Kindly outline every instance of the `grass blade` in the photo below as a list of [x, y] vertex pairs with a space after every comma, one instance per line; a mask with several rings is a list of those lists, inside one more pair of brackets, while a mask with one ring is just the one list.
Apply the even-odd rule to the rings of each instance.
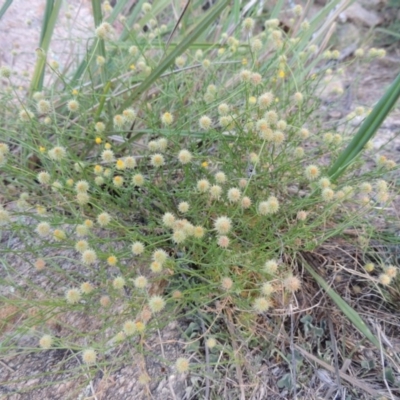
[[187, 0], [187, 2], [176, 23], [167, 41], [165, 52], [167, 50], [170, 44], [172, 38], [174, 34], [178, 28], [181, 21], [187, 11], [191, 0]]
[[92, 6], [93, 16], [95, 24], [95, 27], [99, 26], [101, 23], [103, 18], [102, 16], [101, 3], [95, 0], [92, 0]]
[[331, 178], [335, 179], [343, 173], [361, 151], [367, 143], [374, 135], [393, 107], [400, 96], [400, 73], [395, 80], [385, 93], [365, 120], [352, 140], [346, 148], [340, 155], [328, 173]]
[[303, 264], [305, 268], [313, 277], [317, 282], [326, 292], [346, 316], [351, 323], [355, 326], [360, 333], [361, 333], [372, 343], [380, 350], [380, 344], [378, 339], [377, 339], [366, 325], [358, 313], [347, 303], [343, 300], [339, 294], [335, 292], [321, 276], [317, 273], [314, 270], [305, 259], [303, 254]]
[[396, 32], [392, 30], [381, 28], [377, 28], [376, 31], [379, 32], [392, 36], [394, 36], [396, 38], [400, 39], [400, 33]]
[[46, 9], [43, 22], [40, 41], [40, 46], [41, 50], [39, 55], [38, 55], [32, 79], [30, 89], [30, 95], [32, 96], [34, 92], [41, 90], [43, 86], [44, 74], [47, 53], [49, 48], [55, 25], [57, 21], [58, 15], [62, 4], [62, 0], [47, 0]]
[[284, 4], [284, 0], [278, 0], [271, 13], [270, 19], [276, 18], [278, 17]]
[[13, 0], [6, 0], [2, 7], [1, 6], [0, 13], [0, 19], [2, 18], [7, 10], [10, 6], [12, 4]]

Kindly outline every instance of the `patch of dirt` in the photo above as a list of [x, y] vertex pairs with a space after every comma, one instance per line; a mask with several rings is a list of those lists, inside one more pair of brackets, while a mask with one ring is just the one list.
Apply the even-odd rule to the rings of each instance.
[[[36, 58], [35, 51], [39, 46], [40, 35], [45, 7], [45, 2], [41, 0], [14, 0], [0, 22], [0, 38], [2, 45], [0, 51], [0, 58], [1, 64], [11, 67], [14, 74], [18, 76], [17, 82], [22, 86], [27, 86], [34, 68]], [[59, 62], [61, 72], [66, 68], [71, 60], [78, 54], [84, 55], [87, 39], [93, 36], [93, 19], [90, 0], [69, 0], [68, 2], [64, 2], [59, 15], [59, 21], [56, 25], [48, 55], [48, 61], [54, 60]]]

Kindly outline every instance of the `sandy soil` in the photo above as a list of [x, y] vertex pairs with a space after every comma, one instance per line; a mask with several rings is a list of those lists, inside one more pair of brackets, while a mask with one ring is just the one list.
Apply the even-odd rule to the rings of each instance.
[[[0, 40], [2, 44], [0, 51], [0, 61], [2, 65], [10, 66], [21, 80], [21, 84], [25, 84], [29, 81], [23, 74], [32, 74], [35, 61], [35, 49], [39, 47], [40, 34], [42, 26], [42, 20], [46, 2], [42, 0], [14, 0], [0, 22]], [[93, 19], [89, 0], [67, 0], [63, 5], [59, 13], [60, 22], [56, 26], [47, 59], [57, 61], [62, 69], [73, 54], [82, 53], [85, 48], [86, 40], [92, 36]]]

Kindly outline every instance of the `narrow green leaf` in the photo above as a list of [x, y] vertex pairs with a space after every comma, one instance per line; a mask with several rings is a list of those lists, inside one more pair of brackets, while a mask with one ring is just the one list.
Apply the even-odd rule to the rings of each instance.
[[44, 74], [45, 67], [47, 54], [50, 44], [54, 29], [58, 16], [62, 4], [62, 0], [47, 0], [46, 8], [42, 28], [40, 42], [40, 50], [37, 50], [38, 57], [37, 58], [33, 75], [30, 87], [30, 95], [32, 96], [34, 92], [41, 90], [43, 86]]
[[381, 28], [377, 28], [376, 31], [379, 32], [396, 37], [396, 38], [400, 39], [400, 33], [387, 29]]
[[335, 292], [321, 276], [317, 274], [314, 270], [307, 262], [303, 257], [303, 264], [306, 269], [313, 277], [317, 282], [327, 293], [346, 316], [349, 320], [359, 331], [361, 333], [379, 349], [380, 349], [380, 345], [379, 341], [373, 334], [369, 329], [361, 318], [359, 314], [348, 304], [342, 299], [340, 295]]
[[[93, 12], [94, 24], [96, 28], [102, 23], [103, 19], [103, 17], [101, 7], [101, 3], [97, 0], [92, 0], [92, 8]], [[97, 51], [99, 55], [106, 59], [106, 55], [105, 44], [103, 39], [96, 39], [98, 40], [97, 47], [95, 42], [95, 46], [92, 52], [92, 57], [88, 60], [90, 60], [87, 65], [90, 65], [91, 61], [94, 57], [93, 57], [96, 51]], [[106, 71], [105, 69], [101, 69], [101, 75], [102, 83], [106, 85], [107, 77]]]
[[237, 25], [239, 24], [240, 18], [241, 1], [239, 0], [235, 0], [234, 3], [233, 8], [233, 12], [234, 24]]
[[[48, 3], [53, 3], [47, 7], [46, 5], [46, 11], [45, 20], [44, 24], [42, 28], [40, 46], [47, 54], [50, 44], [54, 29], [62, 4], [62, 0], [54, 0], [52, 1], [48, 0]], [[49, 7], [49, 11], [47, 9]], [[49, 12], [49, 14], [46, 13]]]
[[46, 6], [44, 12], [41, 32], [40, 34], [39, 45], [42, 46], [43, 42], [46, 32], [51, 15], [54, 5], [54, 0], [46, 0]]
[[103, 18], [102, 16], [101, 3], [97, 0], [92, 0], [92, 6], [93, 16], [95, 24], [95, 27], [98, 27], [101, 23]]
[[176, 23], [168, 39], [166, 44], [165, 51], [167, 50], [170, 44], [172, 38], [174, 34], [178, 28], [181, 21], [187, 11], [191, 0], [187, 0], [187, 2]]
[[104, 107], [104, 104], [106, 100], [107, 94], [109, 91], [111, 87], [111, 82], [107, 82], [105, 86], [104, 85], [103, 93], [101, 98], [100, 103], [95, 115], [95, 120], [96, 122], [99, 118]]
[[155, 70], [151, 73], [149, 77], [144, 80], [141, 85], [134, 89], [127, 100], [121, 106], [117, 113], [121, 112], [130, 105], [133, 101], [153, 84], [160, 76], [174, 61], [181, 54], [200, 36], [219, 15], [231, 0], [223, 0], [216, 4], [183, 39], [160, 63]]
[[2, 18], [7, 10], [10, 6], [12, 4], [13, 0], [6, 0], [2, 7], [1, 6], [0, 13], [0, 19]]
[[278, 0], [271, 13], [271, 19], [277, 18], [279, 15], [284, 4], [284, 0]]
[[110, 16], [110, 20], [113, 21], [119, 16], [124, 14], [122, 14], [123, 9], [131, 3], [130, 0], [118, 0], [114, 6], [112, 12]]
[[395, 80], [382, 97], [365, 120], [352, 140], [346, 148], [340, 155], [328, 173], [331, 179], [335, 179], [342, 174], [362, 150], [367, 143], [375, 134], [397, 101], [400, 96], [400, 73]]

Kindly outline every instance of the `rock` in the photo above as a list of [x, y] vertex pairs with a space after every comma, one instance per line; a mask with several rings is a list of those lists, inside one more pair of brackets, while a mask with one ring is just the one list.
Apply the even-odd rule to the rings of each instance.
[[369, 27], [374, 27], [382, 22], [382, 17], [378, 13], [374, 11], [370, 11], [364, 8], [361, 4], [357, 3], [353, 3], [352, 5], [348, 7], [345, 11], [340, 14], [340, 18], [342, 22], [353, 21], [356, 23]]
[[360, 27], [353, 23], [347, 23], [345, 24], [338, 24], [336, 29], [337, 37], [337, 47], [342, 53], [343, 49], [347, 48], [348, 46], [353, 45], [359, 46], [363, 36], [361, 31], [366, 29]]

